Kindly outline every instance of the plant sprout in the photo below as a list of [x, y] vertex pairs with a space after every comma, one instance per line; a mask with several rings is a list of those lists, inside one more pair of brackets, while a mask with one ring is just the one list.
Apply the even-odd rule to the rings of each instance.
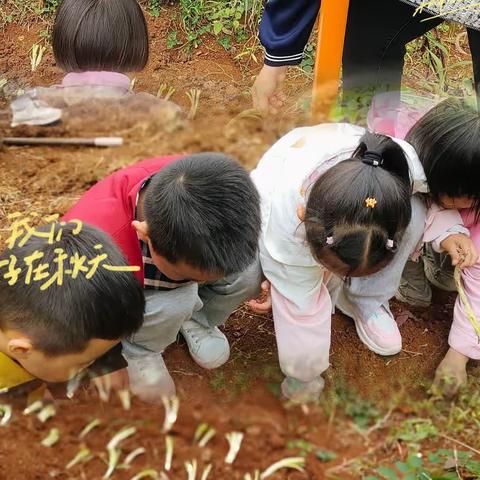
[[239, 432], [231, 432], [225, 435], [225, 436], [229, 444], [229, 450], [225, 458], [225, 463], [230, 464], [234, 462], [239, 451], [244, 437], [243, 433]]
[[133, 91], [134, 90], [137, 79], [135, 76], [131, 81], [129, 87], [129, 89], [132, 93]]
[[131, 398], [130, 393], [128, 389], [123, 389], [125, 390], [119, 390], [117, 393], [118, 396], [122, 405], [123, 409], [127, 411], [131, 409]]
[[37, 415], [38, 420], [43, 423], [44, 423], [49, 419], [55, 416], [56, 412], [55, 408], [53, 404], [49, 404], [40, 410], [40, 411]]
[[187, 472], [187, 480], [196, 480], [197, 466], [197, 460], [195, 459], [193, 460], [185, 463], [184, 465]]
[[190, 101], [191, 106], [187, 117], [189, 120], [193, 120], [195, 118], [199, 105], [200, 100], [201, 90], [197, 89], [190, 89], [186, 94]]
[[173, 86], [168, 86], [164, 83], [160, 85], [156, 95], [158, 99], [159, 98], [162, 98], [167, 101], [168, 101], [175, 92], [176, 90]]
[[168, 435], [165, 438], [166, 449], [164, 469], [168, 472], [171, 468], [173, 456], [174, 446], [174, 440], [172, 436]]
[[77, 438], [82, 439], [86, 437], [94, 428], [98, 427], [102, 423], [100, 419], [96, 418], [95, 418], [86, 425], [81, 432]]
[[131, 452], [131, 453], [126, 456], [124, 463], [126, 465], [130, 465], [135, 458], [143, 454], [145, 454], [146, 450], [144, 449], [146, 448], [140, 447]]
[[88, 462], [91, 458], [93, 458], [89, 449], [84, 446], [82, 446], [79, 451], [71, 461], [66, 465], [66, 469], [70, 469], [71, 468], [79, 463], [84, 463]]
[[255, 470], [254, 474], [253, 475], [249, 473], [245, 474], [243, 478], [243, 480], [260, 480], [260, 474], [259, 470]]
[[[139, 480], [144, 478], [148, 478], [155, 479], [155, 480], [159, 479], [159, 476], [157, 471], [153, 469], [145, 469], [140, 472], [130, 479], [133, 480]], [[168, 476], [167, 479], [168, 480]]]
[[37, 44], [33, 44], [31, 50], [30, 57], [31, 67], [31, 71], [33, 72], [37, 69], [41, 62], [44, 54], [46, 50], [46, 47], [42, 45]]
[[42, 409], [43, 407], [43, 402], [40, 400], [38, 400], [34, 402], [26, 408], [24, 409], [23, 414], [24, 415], [28, 415], [32, 413], [34, 413]]
[[213, 437], [216, 433], [216, 430], [212, 428], [206, 423], [201, 423], [197, 428], [194, 435], [194, 443], [198, 443], [199, 446], [203, 448]]
[[170, 431], [177, 419], [178, 415], [179, 403], [179, 399], [175, 395], [171, 397], [162, 397], [162, 401], [165, 409], [165, 417], [162, 432], [166, 433]]
[[[7, 79], [3, 78], [0, 78], [0, 90], [2, 90], [8, 82]], [[5, 393], [3, 390], [7, 390], [8, 392], [8, 389], [0, 389], [0, 394]]]
[[10, 420], [12, 416], [12, 407], [9, 405], [0, 405], [0, 426], [6, 426]]
[[200, 480], [207, 480], [208, 477], [212, 469], [212, 465], [210, 464], [208, 464], [204, 469], [201, 476]]
[[305, 458], [301, 457], [288, 457], [276, 462], [270, 466], [260, 475], [260, 479], [263, 480], [269, 477], [275, 473], [279, 470], [285, 468], [293, 469], [302, 472], [304, 471], [303, 467], [305, 466]]
[[47, 436], [42, 440], [41, 445], [42, 445], [49, 448], [55, 445], [58, 441], [60, 437], [60, 433], [58, 428], [52, 428]]
[[121, 454], [121, 449], [117, 448], [120, 443], [137, 432], [136, 427], [130, 427], [122, 430], [115, 435], [109, 442], [106, 447], [109, 455], [108, 463], [108, 467], [102, 479], [106, 479], [110, 478], [116, 468]]
[[111, 380], [110, 376], [106, 375], [105, 377], [97, 377], [93, 378], [93, 383], [97, 390], [101, 401], [104, 402], [108, 402], [110, 398], [111, 384]]

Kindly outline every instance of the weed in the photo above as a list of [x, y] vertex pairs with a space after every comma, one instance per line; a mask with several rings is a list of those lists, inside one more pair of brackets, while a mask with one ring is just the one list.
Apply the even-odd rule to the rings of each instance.
[[[238, 43], [245, 42], [251, 36], [257, 36], [258, 23], [262, 8], [262, 0], [179, 0], [181, 22], [186, 41], [183, 46], [190, 50], [201, 45], [205, 34], [210, 34], [217, 38], [218, 43], [227, 50], [231, 49], [234, 42]], [[167, 42], [168, 48], [173, 48], [179, 44], [177, 32], [173, 31], [169, 35]]]
[[172, 49], [178, 46], [182, 45], [182, 43], [178, 38], [178, 32], [176, 31], [172, 31], [168, 34], [167, 41], [167, 49]]
[[218, 391], [225, 389], [226, 385], [226, 381], [225, 376], [223, 372], [215, 372], [212, 376], [210, 380], [210, 386], [211, 386], [213, 390]]
[[158, 17], [160, 16], [161, 6], [161, 0], [149, 0], [148, 7], [148, 11], [152, 17]]
[[300, 65], [300, 67], [304, 72], [308, 74], [312, 74], [314, 69], [315, 61], [315, 44], [310, 42], [309, 42], [305, 48], [304, 53], [303, 59]]

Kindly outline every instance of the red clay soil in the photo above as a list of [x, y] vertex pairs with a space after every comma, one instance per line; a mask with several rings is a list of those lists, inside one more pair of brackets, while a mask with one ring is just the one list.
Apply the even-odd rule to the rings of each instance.
[[[165, 50], [165, 42], [173, 11], [167, 15], [149, 20], [152, 39], [151, 59], [147, 69], [136, 77], [135, 90], [155, 94], [161, 83], [176, 87], [172, 100], [188, 112], [189, 104], [185, 92], [192, 88], [201, 89], [200, 107], [194, 120], [176, 125], [166, 125], [149, 114], [117, 111], [76, 111], [58, 126], [10, 129], [7, 116], [0, 116], [0, 135], [123, 135], [126, 145], [117, 149], [71, 148], [4, 148], [0, 152], [0, 237], [5, 239], [7, 224], [6, 215], [15, 212], [62, 213], [89, 187], [112, 171], [150, 156], [183, 152], [220, 151], [236, 156], [246, 167], [253, 167], [263, 152], [286, 131], [307, 121], [293, 101], [284, 112], [264, 122], [244, 112], [251, 108], [248, 90], [256, 66], [241, 65], [233, 59], [235, 55], [213, 42], [202, 45], [190, 58], [179, 50]], [[183, 463], [196, 457], [202, 465], [214, 464], [210, 479], [239, 479], [256, 468], [263, 469], [283, 457], [296, 455], [299, 451], [287, 449], [287, 441], [302, 438], [322, 449], [334, 451], [339, 457], [327, 465], [309, 454], [305, 473], [288, 471], [271, 477], [281, 479], [323, 479], [325, 470], [366, 450], [365, 438], [352, 430], [349, 423], [318, 406], [305, 410], [285, 406], [276, 395], [282, 376], [278, 366], [272, 320], [241, 308], [228, 323], [226, 329], [232, 348], [232, 357], [226, 365], [215, 371], [202, 370], [192, 362], [183, 343], [170, 347], [164, 356], [176, 382], [181, 404], [179, 419], [173, 430], [175, 450], [171, 479], [186, 479]], [[88, 393], [58, 406], [57, 416], [43, 425], [33, 417], [24, 417], [17, 411], [8, 427], [0, 429], [0, 479], [98, 479], [105, 473], [106, 443], [123, 426], [136, 426], [139, 432], [121, 445], [126, 453], [142, 445], [147, 453], [135, 459], [130, 469], [117, 471], [113, 478], [128, 479], [143, 468], [162, 469], [165, 449], [164, 438], [160, 431], [163, 420], [163, 409], [135, 402], [131, 411], [124, 412], [119, 405], [102, 405]], [[359, 341], [352, 321], [340, 315], [334, 315], [331, 366], [327, 374], [326, 396], [340, 382], [381, 407], [402, 388], [409, 394], [423, 395], [422, 384], [431, 377], [446, 348], [453, 299], [444, 295], [429, 310], [410, 312], [395, 304], [394, 310], [405, 323], [401, 326], [405, 350], [393, 358], [382, 358], [367, 350]], [[49, 49], [38, 70], [31, 74], [27, 53], [45, 25], [21, 26], [9, 24], [0, 35], [0, 73], [8, 79], [7, 90], [11, 92], [34, 85], [48, 86], [59, 81], [62, 76]], [[84, 426], [95, 416], [103, 420], [103, 426], [90, 433], [85, 442], [95, 455], [89, 463], [66, 470], [65, 466], [75, 455], [81, 443], [77, 437]], [[228, 446], [223, 434], [234, 430], [246, 433], [243, 446], [233, 467], [223, 463]], [[218, 433], [204, 450], [192, 445], [194, 431], [200, 422], [209, 422]], [[60, 429], [61, 439], [52, 450], [40, 445], [52, 425]], [[298, 79], [288, 85], [297, 100], [309, 89], [308, 81]], [[341, 473], [337, 478], [352, 478]]]

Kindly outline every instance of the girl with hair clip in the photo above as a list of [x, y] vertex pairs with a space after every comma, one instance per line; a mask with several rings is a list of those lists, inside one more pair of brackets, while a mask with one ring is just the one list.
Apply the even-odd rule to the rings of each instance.
[[461, 273], [461, 283], [466, 297], [458, 296], [454, 308], [453, 321], [449, 336], [449, 349], [436, 371], [435, 384], [447, 396], [453, 396], [467, 380], [466, 365], [470, 359], [480, 360], [480, 264], [477, 253], [480, 248], [480, 189], [479, 185], [480, 173], [480, 116], [477, 109], [472, 107], [467, 100], [447, 99], [431, 110], [413, 126], [406, 136], [406, 140], [411, 143], [417, 152], [424, 169], [430, 192], [430, 200], [431, 206], [428, 213], [427, 226], [424, 241], [429, 242], [434, 237], [445, 239], [437, 250], [447, 249], [453, 265], [458, 265]]
[[424, 173], [414, 149], [404, 141], [368, 132], [360, 127], [347, 124], [322, 124], [317, 126], [296, 129], [281, 138], [264, 156], [251, 174], [261, 195], [263, 224], [260, 242], [260, 259], [266, 279], [262, 287], [268, 294], [264, 301], [250, 301], [250, 307], [261, 313], [272, 307], [281, 369], [287, 377], [282, 384], [283, 394], [295, 402], [316, 400], [323, 388], [322, 372], [328, 369], [332, 307], [336, 306], [354, 320], [359, 338], [371, 350], [380, 355], [392, 355], [402, 351], [401, 335], [387, 303], [397, 290], [405, 263], [422, 238], [425, 220], [425, 208], [421, 200], [412, 194], [427, 192]]
[[[50, 107], [65, 108], [72, 104], [89, 98], [108, 99], [127, 99], [131, 97], [129, 73], [142, 71], [148, 62], [149, 52], [149, 42], [147, 24], [142, 10], [136, 0], [63, 0], [57, 9], [52, 36], [53, 51], [56, 63], [66, 74], [60, 84], [47, 88], [41, 87], [33, 89], [12, 103], [13, 121], [14, 126], [21, 123], [49, 123], [48, 110], [40, 110]], [[165, 103], [150, 95], [139, 93], [135, 97], [146, 96], [146, 105]], [[52, 120], [58, 120], [54, 111]]]

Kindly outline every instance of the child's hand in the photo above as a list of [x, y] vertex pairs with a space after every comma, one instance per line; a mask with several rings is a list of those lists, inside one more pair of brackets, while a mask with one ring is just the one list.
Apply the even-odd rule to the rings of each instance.
[[282, 91], [283, 83], [285, 81], [287, 66], [275, 67], [264, 65], [257, 77], [252, 88], [252, 94], [253, 106], [263, 114], [270, 113], [276, 113], [278, 109], [282, 107], [286, 98]]
[[473, 243], [469, 237], [463, 234], [452, 234], [442, 241], [440, 245], [451, 257], [453, 266], [457, 265], [461, 268], [465, 268], [473, 266], [478, 261], [478, 253]]
[[261, 314], [270, 312], [272, 308], [271, 285], [269, 281], [265, 280], [261, 285], [262, 293], [262, 299], [255, 299], [251, 300], [247, 303], [252, 310], [256, 313], [260, 313]]
[[451, 348], [437, 368], [434, 382], [432, 386], [432, 393], [443, 396], [450, 399], [454, 397], [462, 386], [466, 384], [467, 378], [466, 366], [469, 358]]

